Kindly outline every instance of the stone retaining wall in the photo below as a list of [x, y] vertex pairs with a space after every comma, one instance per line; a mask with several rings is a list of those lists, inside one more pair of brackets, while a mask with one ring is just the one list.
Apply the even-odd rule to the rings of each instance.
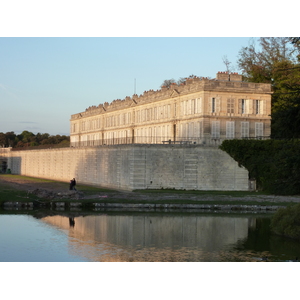
[[78, 183], [100, 186], [109, 188], [130, 190], [141, 189], [175, 189], [198, 190], [249, 190], [248, 171], [244, 168], [240, 167], [229, 155], [215, 147], [210, 147], [199, 145], [138, 145], [118, 145], [78, 148], [68, 148], [22, 151], [11, 151], [0, 155], [7, 158], [8, 167], [13, 174], [17, 174], [60, 181], [68, 181], [75, 176]]

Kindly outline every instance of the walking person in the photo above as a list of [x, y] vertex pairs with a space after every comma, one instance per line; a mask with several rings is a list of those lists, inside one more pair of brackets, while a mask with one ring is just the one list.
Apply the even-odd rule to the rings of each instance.
[[75, 190], [76, 191], [75, 185], [76, 187], [76, 181], [74, 177], [71, 181], [70, 179], [70, 190]]
[[76, 181], [74, 177], [72, 181], [73, 182], [72, 187], [73, 190], [77, 191], [75, 187], [76, 185]]

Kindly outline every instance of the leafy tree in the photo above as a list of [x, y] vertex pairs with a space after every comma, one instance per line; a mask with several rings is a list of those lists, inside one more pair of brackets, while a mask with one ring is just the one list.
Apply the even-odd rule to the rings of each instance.
[[23, 143], [28, 143], [30, 142], [32, 137], [34, 137], [34, 134], [31, 132], [25, 130], [25, 131], [22, 132], [19, 139], [22, 140]]
[[290, 38], [284, 37], [264, 37], [259, 39], [259, 47], [256, 46], [255, 42], [252, 42], [248, 47], [244, 47], [240, 50], [239, 54], [238, 65], [247, 81], [253, 82], [274, 83], [274, 73], [277, 67], [276, 64], [280, 62], [289, 62], [293, 64], [297, 63], [297, 53], [296, 48], [292, 46]]
[[243, 47], [239, 54], [238, 64], [246, 81], [252, 82], [271, 83], [273, 92], [272, 99], [272, 137], [281, 138], [292, 138], [300, 135], [296, 132], [300, 129], [294, 127], [300, 120], [299, 110], [300, 100], [299, 95], [300, 75], [299, 52], [300, 47], [296, 47], [300, 40], [293, 40], [293, 38], [283, 37], [266, 37], [259, 39], [259, 48], [253, 42], [247, 47]]
[[259, 189], [273, 194], [290, 195], [300, 194], [300, 187], [299, 183], [300, 179], [300, 158], [299, 154], [300, 150], [300, 139], [282, 140], [273, 140], [226, 140], [221, 144], [220, 149], [228, 153], [233, 159], [237, 161], [240, 166], [244, 166], [249, 172], [250, 178], [255, 178]]
[[49, 142], [48, 140], [50, 136], [48, 133], [42, 133], [44, 134], [38, 133], [37, 135], [37, 139], [40, 145], [41, 144], [48, 144]]
[[284, 93], [280, 95], [277, 99], [277, 101], [274, 105], [272, 116], [272, 138], [300, 138], [300, 88], [296, 85], [290, 88], [290, 92]]
[[6, 133], [0, 132], [0, 147], [11, 147], [15, 148], [28, 147], [36, 147], [42, 145], [60, 145], [63, 147], [68, 146], [70, 141], [70, 137], [65, 135], [58, 135], [52, 136], [47, 133], [37, 133], [36, 135], [31, 132], [27, 131], [23, 131], [21, 134], [17, 135], [13, 132], [8, 132]]
[[4, 135], [6, 136], [7, 145], [13, 147], [15, 144], [16, 140], [16, 136], [14, 132], [8, 132]]
[[0, 132], [0, 147], [14, 147], [17, 142], [17, 138], [14, 132], [5, 132], [7, 133]]
[[0, 132], [0, 147], [6, 147], [6, 137], [4, 133], [2, 132]]
[[41, 135], [41, 139], [43, 139], [41, 140], [48, 139], [50, 135], [51, 134], [45, 133]]
[[41, 141], [41, 145], [46, 145], [51, 144], [51, 141], [48, 139], [44, 139]]
[[24, 143], [22, 141], [18, 141], [18, 143], [16, 145], [17, 148], [24, 147], [25, 147]]

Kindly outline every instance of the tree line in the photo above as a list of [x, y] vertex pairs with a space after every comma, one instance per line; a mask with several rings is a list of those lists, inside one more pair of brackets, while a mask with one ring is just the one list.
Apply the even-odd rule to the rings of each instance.
[[31, 132], [25, 130], [20, 134], [15, 134], [13, 131], [4, 133], [0, 131], [0, 147], [24, 148], [33, 147], [42, 147], [53, 146], [53, 145], [61, 147], [68, 147], [70, 144], [70, 137], [65, 135], [51, 135], [48, 133], [39, 133], [35, 134]]

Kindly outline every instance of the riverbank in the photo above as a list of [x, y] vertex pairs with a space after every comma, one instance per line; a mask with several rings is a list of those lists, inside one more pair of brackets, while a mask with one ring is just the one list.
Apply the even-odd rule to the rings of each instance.
[[64, 208], [68, 209], [72, 208], [87, 207], [98, 209], [119, 208], [124, 209], [128, 208], [133, 209], [213, 209], [240, 210], [276, 210], [280, 207], [288, 206], [296, 203], [300, 203], [300, 196], [280, 196], [270, 195], [254, 192], [205, 191], [154, 190], [128, 191], [119, 191], [77, 184], [77, 191], [69, 191], [69, 183], [9, 174], [0, 174], [0, 202], [2, 207], [34, 207], [41, 206], [49, 208]]

